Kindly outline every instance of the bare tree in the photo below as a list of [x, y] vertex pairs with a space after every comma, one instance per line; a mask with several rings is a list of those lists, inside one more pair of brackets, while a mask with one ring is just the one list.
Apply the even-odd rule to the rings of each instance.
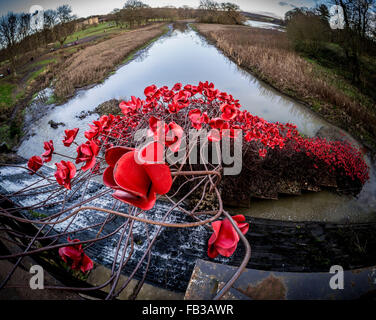
[[21, 13], [19, 16], [19, 44], [22, 49], [24, 52], [30, 50], [31, 50], [32, 46], [30, 41], [31, 27], [31, 15], [28, 13]]
[[116, 26], [124, 27], [123, 26], [123, 22], [121, 10], [119, 8], [115, 8], [115, 10], [114, 8], [110, 14], [113, 18], [113, 19], [115, 22]]
[[59, 21], [59, 22], [53, 29], [55, 35], [60, 44], [61, 48], [68, 37], [68, 36], [74, 32], [76, 27], [76, 24], [74, 20], [76, 18], [72, 13], [72, 9], [70, 6], [65, 4], [66, 5], [59, 6], [56, 10], [56, 15]]
[[16, 63], [15, 63], [17, 52], [17, 43], [19, 40], [20, 31], [20, 27], [19, 20], [20, 22], [19, 15], [12, 12], [10, 12], [4, 16], [0, 17], [0, 40], [2, 45], [7, 49], [8, 57], [11, 63], [13, 73], [16, 75]]
[[66, 4], [59, 6], [56, 10], [56, 14], [60, 22], [61, 23], [65, 23], [69, 22], [74, 19], [74, 16], [72, 14], [72, 7]]
[[146, 8], [149, 8], [149, 6], [141, 1], [135, 0], [128, 0], [124, 5], [122, 15], [124, 20], [128, 22], [129, 25], [132, 29], [136, 24], [138, 25], [142, 24], [142, 20], [147, 20], [147, 17], [145, 17], [144, 12]]
[[57, 23], [58, 22], [58, 18], [57, 11], [55, 10], [49, 9], [44, 11], [44, 27], [50, 29], [54, 27]]
[[376, 0], [333, 0], [333, 4], [339, 5], [343, 9], [344, 26], [344, 30], [338, 30], [338, 40], [344, 50], [352, 75], [352, 81], [355, 83], [360, 83], [361, 74], [360, 55], [369, 49], [370, 43], [374, 46], [374, 40], [369, 37], [371, 37], [372, 23], [371, 25], [372, 17], [376, 14], [375, 9]]
[[315, 10], [316, 10], [317, 14], [324, 20], [322, 21], [329, 21], [330, 16], [328, 8], [325, 4], [321, 4], [317, 6]]
[[43, 30], [41, 30], [41, 33], [43, 37], [44, 41], [44, 45], [47, 46], [49, 42], [51, 42], [55, 40], [53, 29], [57, 24], [59, 20], [58, 21], [57, 11], [55, 10], [49, 9], [44, 11], [43, 16], [44, 23], [43, 26]]
[[212, 11], [217, 11], [219, 9], [220, 5], [216, 2], [212, 0], [200, 0], [199, 9], [203, 10]]
[[76, 22], [74, 21], [69, 21], [69, 22], [57, 24], [54, 28], [54, 33], [60, 45], [61, 48], [69, 35], [71, 35], [76, 29]]
[[223, 12], [225, 17], [225, 22], [228, 18], [228, 23], [237, 24], [241, 24], [245, 21], [245, 17], [244, 16], [240, 14], [240, 7], [236, 4], [229, 2], [224, 2], [220, 4], [220, 7]]
[[23, 39], [27, 37], [29, 35], [30, 31], [30, 14], [28, 13], [21, 13], [19, 19], [19, 26], [20, 30], [19, 31], [21, 39]]
[[240, 12], [240, 9], [238, 5], [230, 2], [218, 3], [212, 0], [201, 0], [199, 7], [199, 20], [202, 22], [212, 23], [235, 24], [241, 24], [246, 20]]

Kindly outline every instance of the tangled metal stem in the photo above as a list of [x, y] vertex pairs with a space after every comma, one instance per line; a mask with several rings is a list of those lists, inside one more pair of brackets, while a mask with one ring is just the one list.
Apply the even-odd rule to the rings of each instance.
[[[58, 185], [53, 180], [39, 173], [40, 179], [18, 191], [7, 195], [0, 195], [3, 202], [7, 201], [13, 203], [13, 207], [7, 208], [0, 208], [0, 216], [15, 222], [30, 224], [37, 229], [34, 235], [7, 227], [0, 229], [0, 233], [6, 233], [8, 237], [1, 236], [2, 240], [13, 242], [22, 247], [24, 251], [1, 256], [0, 260], [9, 259], [17, 259], [12, 268], [0, 285], [0, 289], [5, 287], [7, 283], [24, 257], [73, 245], [85, 244], [86, 248], [120, 233], [120, 238], [117, 245], [113, 259], [110, 277], [104, 283], [91, 287], [76, 287], [44, 286], [45, 289], [69, 290], [79, 292], [92, 292], [110, 286], [106, 299], [115, 299], [127, 287], [146, 259], [146, 267], [142, 277], [138, 282], [130, 298], [134, 300], [144, 284], [150, 264], [152, 248], [163, 227], [178, 228], [189, 228], [201, 226], [211, 229], [210, 223], [222, 216], [228, 218], [245, 246], [246, 252], [243, 260], [238, 269], [213, 299], [218, 301], [228, 291], [244, 270], [251, 256], [251, 249], [248, 242], [229, 213], [224, 210], [220, 192], [217, 188], [221, 178], [222, 169], [221, 165], [204, 164], [205, 170], [183, 170], [183, 164], [171, 172], [174, 181], [179, 177], [186, 179], [171, 194], [163, 196], [171, 205], [160, 221], [148, 218], [146, 212], [135, 207], [129, 207], [126, 213], [119, 210], [122, 203], [115, 199], [111, 209], [106, 209], [94, 206], [84, 205], [109, 193], [112, 189], [107, 189], [84, 200], [90, 178], [102, 173], [80, 172], [75, 179], [75, 185], [80, 186], [70, 192]], [[134, 250], [133, 230], [135, 221], [142, 223], [145, 228], [147, 247], [142, 256], [126, 281], [118, 288], [121, 273], [133, 254]], [[90, 214], [102, 212], [107, 214], [103, 222], [70, 230], [71, 225], [78, 215], [90, 210]], [[26, 210], [34, 210], [57, 205], [61, 206], [59, 212], [42, 219], [29, 219], [20, 213]], [[72, 243], [67, 243], [60, 238], [94, 228], [99, 228], [94, 238]], [[48, 195], [46, 199], [31, 206], [16, 206], [12, 200], [13, 197], [26, 197], [35, 194], [44, 194]], [[215, 192], [218, 209], [209, 211], [199, 211], [198, 209], [209, 189]], [[166, 221], [171, 212], [176, 209], [197, 221], [185, 223], [172, 223]], [[198, 189], [202, 187], [202, 194], [194, 208], [188, 211], [181, 204], [193, 195]], [[113, 220], [116, 216], [124, 218], [122, 224], [107, 234], [103, 234], [104, 227]], [[67, 203], [74, 195], [78, 195], [82, 186], [84, 189], [80, 203], [68, 207]], [[62, 231], [56, 232], [54, 227], [70, 219], [69, 223]], [[150, 239], [149, 225], [158, 226], [155, 233]], [[193, 183], [183, 195], [179, 195], [183, 187]], [[30, 170], [21, 165], [6, 165], [25, 169]], [[211, 216], [202, 220], [200, 216]], [[40, 242], [49, 243], [41, 246]], [[44, 186], [40, 186], [41, 182], [45, 182]], [[54, 228], [55, 234], [50, 233]], [[119, 256], [118, 268], [116, 268]], [[130, 252], [126, 254], [129, 247]], [[63, 196], [63, 200], [59, 199]]]
[[[220, 188], [231, 185], [236, 193], [237, 182], [224, 178], [220, 148], [215, 139], [211, 142], [212, 153], [217, 152], [216, 161], [209, 162], [205, 154], [209, 143], [207, 136], [199, 147], [200, 162], [193, 164], [189, 160], [192, 154], [196, 160], [196, 144], [182, 147], [179, 143], [179, 153], [183, 150], [183, 158], [168, 167], [173, 181], [169, 193], [156, 197], [165, 203], [162, 216], [150, 218], [151, 211], [145, 211], [115, 199], [104, 209], [92, 202], [108, 196], [113, 190], [109, 187], [91, 192], [89, 181], [102, 178], [107, 165], [105, 160], [106, 150], [113, 147], [134, 148], [141, 144], [137, 136], [142, 130], [141, 138], [148, 136], [147, 128], [152, 129], [151, 120], [172, 124], [186, 134], [194, 127], [196, 135], [201, 127], [208, 129], [216, 128], [220, 140], [218, 129], [228, 128], [233, 130], [244, 128], [241, 138], [243, 142], [241, 162], [243, 156], [253, 160], [245, 163], [246, 174], [243, 178], [253, 177], [257, 181], [253, 173], [261, 168], [268, 149], [283, 149], [284, 154], [274, 153], [282, 159], [282, 165], [275, 166], [276, 161], [268, 163], [274, 167], [272, 173], [288, 171], [284, 176], [295, 175], [296, 171], [287, 169], [297, 165], [290, 161], [293, 155], [299, 155], [297, 164], [309, 168], [310, 176], [303, 180], [317, 182], [315, 175], [321, 172], [331, 172], [334, 158], [339, 159], [337, 174], [345, 174], [352, 178], [357, 177], [355, 186], [368, 180], [368, 168], [360, 153], [347, 144], [328, 144], [325, 139], [303, 139], [293, 124], [270, 123], [245, 111], [239, 111], [240, 105], [232, 96], [214, 89], [214, 84], [200, 82], [199, 86], [186, 85], [181, 91], [181, 84], [171, 91], [164, 87], [157, 89], [155, 85], [147, 87], [144, 92], [147, 97], [146, 101], [134, 98], [120, 106], [124, 116], [103, 115], [105, 128], [97, 122], [84, 134], [88, 141], [80, 146], [72, 140], [68, 145], [77, 144], [77, 157], [54, 152], [56, 156], [87, 163], [69, 179], [68, 189], [60, 185], [54, 177], [48, 176], [48, 170], [36, 172], [22, 165], [0, 164], [0, 166], [14, 167], [35, 175], [32, 182], [14, 192], [0, 193], [0, 214], [2, 226], [0, 230], [0, 240], [17, 245], [22, 251], [0, 256], [0, 259], [14, 261], [13, 267], [0, 284], [0, 289], [5, 286], [25, 256], [37, 255], [47, 251], [55, 252], [60, 248], [85, 244], [85, 250], [104, 240], [114, 239], [118, 243], [111, 257], [111, 276], [101, 284], [91, 287], [68, 287], [44, 286], [48, 289], [73, 290], [79, 292], [90, 292], [110, 286], [106, 299], [114, 299], [127, 287], [137, 274], [138, 281], [129, 299], [135, 299], [143, 286], [150, 266], [153, 246], [163, 228], [191, 228], [201, 226], [208, 229], [213, 229], [210, 223], [222, 217], [229, 220], [245, 247], [244, 259], [234, 274], [213, 298], [221, 299], [243, 272], [251, 256], [251, 247], [234, 220], [224, 209]], [[146, 239], [136, 266], [129, 273], [131, 257], [140, 250], [135, 245], [134, 232], [137, 236], [139, 225], [144, 227], [143, 231]], [[79, 215], [97, 215], [100, 219], [83, 225], [74, 222]], [[54, 212], [46, 217], [33, 219], [28, 213], [53, 207]], [[66, 238], [79, 233], [94, 230], [94, 234], [76, 242], [66, 242]], [[81, 147], [88, 143], [93, 155], [89, 161], [81, 157]], [[168, 221], [177, 212], [188, 219], [181, 223]], [[45, 149], [50, 162], [54, 150], [52, 143], [45, 142]], [[128, 279], [120, 285], [120, 276], [128, 264]], [[228, 135], [233, 142], [238, 137], [235, 130]], [[126, 178], [129, 170], [126, 166], [121, 173]], [[119, 224], [110, 224], [117, 216]], [[307, 175], [301, 169], [298, 174]], [[42, 165], [40, 156], [37, 165]], [[24, 198], [28, 205], [22, 205]], [[96, 151], [91, 150], [92, 142]]]
[[[6, 286], [10, 278], [25, 256], [37, 255], [47, 251], [56, 252], [59, 248], [80, 245], [85, 245], [85, 250], [102, 241], [117, 237], [117, 245], [112, 257], [111, 275], [102, 283], [92, 287], [44, 286], [45, 289], [68, 290], [79, 292], [94, 292], [109, 286], [105, 299], [115, 299], [130, 283], [143, 264], [144, 269], [129, 299], [135, 299], [143, 286], [151, 263], [151, 255], [154, 244], [163, 228], [190, 228], [202, 226], [212, 231], [210, 223], [222, 217], [228, 218], [245, 247], [245, 255], [241, 264], [233, 275], [212, 299], [220, 300], [243, 272], [251, 256], [251, 249], [248, 242], [229, 213], [224, 210], [220, 190], [219, 190], [223, 172], [220, 148], [217, 144], [212, 150], [216, 151], [219, 165], [204, 161], [198, 166], [192, 166], [188, 160], [196, 145], [189, 146], [179, 164], [175, 163], [170, 165], [172, 180], [172, 187], [169, 193], [156, 198], [162, 200], [169, 205], [159, 220], [148, 217], [148, 212], [133, 206], [126, 206], [119, 200], [113, 199], [112, 206], [106, 209], [91, 204], [94, 201], [109, 195], [114, 190], [107, 188], [88, 195], [89, 181], [102, 177], [104, 169], [107, 165], [103, 157], [105, 145], [136, 147], [135, 136], [138, 130], [148, 127], [150, 116], [155, 115], [161, 121], [174, 121], [180, 125], [184, 132], [189, 132], [191, 125], [188, 115], [189, 110], [195, 108], [205, 109], [209, 118], [221, 117], [220, 102], [210, 101], [203, 95], [203, 100], [196, 105], [192, 102], [192, 106], [174, 114], [161, 112], [157, 109], [139, 116], [135, 127], [129, 127], [129, 118], [123, 117], [106, 132], [101, 133], [102, 143], [96, 160], [99, 167], [86, 171], [78, 170], [72, 181], [72, 189], [68, 190], [58, 184], [55, 179], [41, 172], [33, 172], [27, 166], [11, 164], [0, 164], [2, 166], [21, 168], [26, 172], [35, 174], [33, 182], [15, 192], [0, 193], [0, 216], [4, 227], [0, 228], [0, 240], [16, 244], [22, 251], [0, 256], [0, 260], [15, 261], [12, 268], [0, 284], [0, 289]], [[120, 277], [135, 251], [134, 231], [136, 222], [144, 226], [146, 245], [132, 272], [127, 271], [128, 278], [120, 285]], [[105, 213], [103, 220], [73, 227], [75, 219], [81, 214], [88, 214]], [[33, 219], [25, 213], [29, 211], [41, 210], [52, 207], [59, 211], [43, 218]], [[65, 239], [75, 234], [95, 229], [95, 234], [87, 239], [67, 243]], [[169, 222], [168, 219], [174, 210], [186, 215], [192, 222], [179, 223]], [[204, 152], [209, 143], [207, 139], [200, 145], [199, 154], [201, 159], [206, 159]], [[205, 206], [204, 199], [207, 194], [215, 198], [209, 211]], [[21, 205], [23, 198], [36, 197], [32, 205]], [[54, 151], [54, 154], [73, 160], [72, 154], [65, 155]], [[115, 226], [109, 224], [117, 217], [121, 217], [120, 223]], [[20, 225], [29, 227], [26, 231], [19, 229]], [[151, 235], [151, 225], [155, 226]]]

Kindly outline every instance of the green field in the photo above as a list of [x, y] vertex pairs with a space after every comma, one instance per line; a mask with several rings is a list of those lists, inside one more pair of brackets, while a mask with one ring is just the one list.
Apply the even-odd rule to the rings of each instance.
[[11, 106], [13, 103], [12, 92], [16, 85], [12, 84], [9, 83], [3, 80], [1, 80], [0, 83], [0, 105], [6, 104], [4, 105], [7, 106]]
[[42, 60], [34, 63], [29, 66], [29, 68], [32, 68], [38, 66], [44, 66], [51, 63], [55, 63], [58, 61], [55, 59], [44, 59], [46, 60]]
[[80, 30], [76, 32], [69, 36], [68, 37], [64, 43], [65, 44], [85, 38], [91, 36], [102, 34], [112, 33], [116, 31], [122, 30], [118, 27], [117, 27], [110, 22], [104, 22], [106, 23], [101, 23], [96, 25], [90, 26], [83, 30]]

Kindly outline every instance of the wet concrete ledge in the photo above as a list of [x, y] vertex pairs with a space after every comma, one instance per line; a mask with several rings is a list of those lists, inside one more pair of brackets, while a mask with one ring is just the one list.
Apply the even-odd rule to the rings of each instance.
[[[339, 288], [334, 287], [334, 290], [330, 285], [340, 285], [339, 280], [331, 281], [332, 277], [339, 274], [337, 268], [334, 273], [312, 273], [272, 272], [250, 269], [246, 269], [228, 292], [224, 295], [222, 299], [227, 300], [337, 300], [360, 299], [376, 299], [376, 266], [373, 267], [343, 272], [343, 282]], [[236, 270], [236, 268], [201, 260], [198, 260], [195, 267], [188, 287], [185, 296], [185, 300], [207, 300], [212, 299], [230, 278]]]

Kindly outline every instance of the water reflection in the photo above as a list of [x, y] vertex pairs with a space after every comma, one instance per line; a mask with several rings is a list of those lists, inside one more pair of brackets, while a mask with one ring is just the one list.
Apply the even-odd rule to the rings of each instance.
[[[318, 193], [307, 193], [297, 196], [290, 196], [280, 197], [278, 201], [272, 200], [253, 200], [249, 209], [239, 208], [228, 208], [231, 213], [267, 219], [295, 221], [320, 221], [340, 223], [357, 222], [357, 223], [366, 222], [376, 222], [376, 215], [373, 209], [375, 204], [375, 199], [367, 205], [357, 199], [350, 196], [339, 195], [328, 191], [322, 191]], [[371, 194], [367, 192], [367, 198]]]
[[281, 31], [285, 31], [285, 29], [281, 26], [277, 24], [265, 22], [258, 21], [252, 20], [247, 20], [245, 23], [246, 25], [257, 28], [270, 29], [278, 30]]

